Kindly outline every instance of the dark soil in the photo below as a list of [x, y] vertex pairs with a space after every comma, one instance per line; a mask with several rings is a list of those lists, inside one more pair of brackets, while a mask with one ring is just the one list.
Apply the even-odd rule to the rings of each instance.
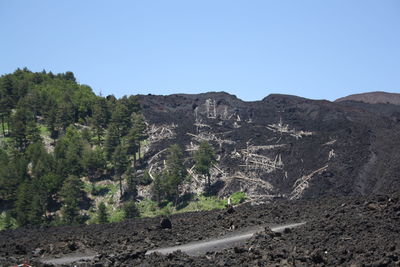
[[[42, 258], [63, 255], [76, 252], [95, 251], [99, 254], [95, 259], [75, 265], [80, 266], [276, 266], [400, 266], [400, 195], [387, 196], [324, 198], [319, 200], [279, 201], [269, 204], [254, 206], [246, 204], [234, 208], [235, 212], [220, 211], [200, 212], [175, 215], [170, 217], [172, 228], [161, 229], [160, 218], [135, 219], [120, 223], [71, 227], [25, 228], [0, 232], [0, 266], [6, 266], [22, 262], [27, 257], [34, 266], [46, 266], [38, 262]], [[307, 221], [306, 225], [279, 234], [268, 231], [258, 234], [249, 240], [246, 245], [208, 254], [200, 257], [191, 257], [179, 252], [168, 255], [153, 254], [145, 257], [146, 251], [152, 248], [178, 245], [192, 241], [221, 236], [250, 226], [277, 223], [299, 222]]]

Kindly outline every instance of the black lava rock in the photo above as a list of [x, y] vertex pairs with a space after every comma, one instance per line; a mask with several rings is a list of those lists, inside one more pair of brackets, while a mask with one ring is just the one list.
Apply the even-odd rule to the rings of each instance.
[[172, 228], [172, 224], [170, 219], [168, 218], [162, 218], [160, 222], [160, 225], [161, 229], [170, 229]]

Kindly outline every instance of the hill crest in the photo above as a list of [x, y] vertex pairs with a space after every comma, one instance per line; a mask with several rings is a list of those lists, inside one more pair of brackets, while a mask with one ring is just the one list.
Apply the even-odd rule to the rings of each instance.
[[354, 94], [344, 97], [336, 99], [334, 102], [353, 101], [361, 102], [365, 103], [374, 104], [391, 104], [400, 105], [400, 94], [398, 93], [390, 93], [381, 91], [377, 91], [375, 92], [370, 92], [366, 93]]

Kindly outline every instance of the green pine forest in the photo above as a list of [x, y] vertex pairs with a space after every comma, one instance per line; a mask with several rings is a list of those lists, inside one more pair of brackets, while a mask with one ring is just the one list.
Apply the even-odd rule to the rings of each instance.
[[[25, 68], [0, 76], [0, 230], [30, 225], [63, 225], [114, 222], [141, 216], [151, 216], [204, 209], [223, 208], [227, 201], [213, 196], [198, 195], [195, 201], [185, 203], [180, 193], [180, 188], [183, 183], [191, 183], [182, 159], [182, 148], [176, 144], [169, 147], [165, 170], [151, 178], [145, 170], [143, 175], [137, 175], [137, 170], [146, 164], [142, 161], [147, 137], [147, 125], [136, 96], [125, 96], [118, 99], [112, 95], [105, 97], [96, 95], [89, 86], [77, 83], [75, 75], [71, 72], [56, 74], [49, 72], [33, 72]], [[196, 165], [195, 172], [204, 176], [209, 185], [210, 166], [217, 161], [211, 144], [202, 143], [193, 160]], [[152, 198], [138, 199], [138, 186], [151, 186]], [[246, 196], [239, 191], [231, 197], [234, 202], [242, 201]]]

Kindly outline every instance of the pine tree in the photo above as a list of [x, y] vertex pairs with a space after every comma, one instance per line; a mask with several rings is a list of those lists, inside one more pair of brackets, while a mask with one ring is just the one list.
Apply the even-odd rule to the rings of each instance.
[[83, 185], [81, 181], [78, 177], [74, 176], [69, 176], [65, 181], [60, 191], [60, 195], [63, 200], [63, 205], [61, 211], [64, 223], [69, 224], [75, 224], [79, 223], [79, 207], [78, 205], [82, 198], [81, 192], [83, 187]]
[[96, 149], [86, 149], [83, 154], [82, 162], [87, 174], [90, 179], [94, 179], [98, 178], [106, 167], [106, 162], [103, 154], [103, 150], [99, 147], [94, 148]]
[[54, 156], [56, 164], [56, 173], [61, 176], [61, 177], [66, 178], [70, 172], [69, 173], [69, 169], [67, 165], [66, 156], [69, 144], [68, 140], [67, 139], [63, 137], [57, 143], [54, 149]]
[[199, 148], [195, 153], [194, 157], [195, 163], [195, 171], [199, 174], [206, 176], [208, 188], [209, 187], [211, 186], [210, 175], [210, 169], [212, 165], [216, 162], [216, 158], [215, 153], [212, 146], [206, 141], [205, 141], [200, 144]]
[[35, 121], [34, 120], [30, 120], [27, 124], [26, 129], [26, 137], [28, 141], [28, 144], [30, 144], [41, 141], [42, 139], [40, 135], [40, 132]]
[[7, 153], [7, 152], [0, 148], [0, 167], [1, 165], [0, 172], [0, 199], [8, 199], [8, 194], [9, 196], [10, 191], [13, 191], [13, 188], [8, 188], [9, 176], [9, 157]]
[[144, 117], [142, 114], [138, 113], [134, 113], [132, 116], [132, 129], [134, 132], [134, 134], [133, 134], [136, 138], [137, 146], [138, 146], [137, 150], [139, 158], [140, 160], [141, 156], [140, 152], [141, 148], [141, 142], [145, 140], [147, 137], [147, 132], [146, 134], [147, 126], [145, 122]]
[[127, 108], [129, 116], [134, 113], [136, 113], [140, 111], [140, 105], [138, 101], [137, 96], [129, 95], [131, 96], [123, 96], [123, 97], [119, 99], [120, 104], [124, 105]]
[[15, 100], [16, 98], [14, 91], [14, 82], [11, 75], [7, 75], [3, 77], [2, 78], [0, 85], [0, 93], [1, 91], [3, 97], [5, 98], [1, 99], [4, 101], [5, 105], [6, 108], [11, 111], [11, 110], [14, 106], [16, 102]]
[[45, 219], [46, 211], [47, 211], [53, 194], [57, 192], [57, 191], [60, 186], [60, 181], [59, 177], [48, 171], [48, 173], [42, 176], [35, 178], [32, 183], [32, 188], [35, 193], [32, 197], [32, 200], [30, 206], [30, 210], [29, 215], [30, 223], [33, 224], [39, 225], [43, 223]]
[[128, 108], [124, 105], [119, 102], [117, 102], [115, 108], [112, 113], [111, 120], [111, 121], [115, 126], [118, 130], [118, 133], [120, 138], [124, 136], [128, 133], [128, 131], [131, 126], [130, 116]]
[[120, 144], [115, 150], [113, 154], [114, 171], [119, 180], [120, 193], [120, 197], [122, 197], [122, 176], [125, 171], [126, 171], [128, 164], [128, 160], [127, 156], [126, 149], [123, 144]]
[[6, 135], [5, 128], [5, 122], [7, 122], [7, 128], [9, 131], [10, 127], [10, 115], [13, 108], [15, 104], [14, 101], [15, 101], [14, 92], [13, 93], [14, 89], [13, 81], [11, 77], [11, 75], [5, 75], [0, 81], [0, 114], [1, 118], [2, 128], [3, 135]]
[[73, 72], [69, 71], [67, 71], [64, 76], [64, 79], [67, 80], [71, 81], [76, 82], [76, 79]]
[[40, 178], [40, 183], [44, 185], [43, 187], [46, 191], [47, 195], [47, 199], [50, 200], [52, 195], [59, 191], [62, 185], [63, 181], [62, 177], [52, 172], [48, 172]]
[[33, 117], [33, 114], [22, 104], [17, 107], [16, 113], [12, 117], [12, 121], [11, 136], [14, 140], [16, 148], [20, 151], [25, 151], [29, 144], [39, 141], [40, 137], [38, 129]]
[[54, 151], [55, 158], [57, 163], [57, 173], [62, 176], [65, 177], [71, 174], [78, 176], [82, 173], [83, 169], [82, 163], [82, 159], [84, 148], [84, 143], [79, 133], [75, 127], [71, 125], [67, 128], [66, 133], [62, 138], [58, 141]]
[[166, 183], [164, 184], [166, 193], [169, 200], [173, 200], [176, 206], [178, 199], [180, 193], [179, 188], [185, 180], [187, 176], [187, 171], [183, 163], [183, 152], [180, 146], [176, 144], [169, 146], [168, 155], [166, 161], [166, 168], [163, 174], [165, 180], [166, 178]]
[[164, 170], [162, 173], [156, 174], [153, 184], [152, 190], [154, 195], [156, 199], [159, 204], [164, 200], [173, 201], [176, 206], [180, 192], [180, 187], [187, 178], [187, 171], [183, 163], [183, 152], [179, 145], [175, 144], [168, 147], [168, 154], [166, 160], [166, 165]]
[[140, 143], [138, 134], [135, 128], [131, 128], [128, 133], [125, 137], [125, 141], [127, 148], [127, 153], [133, 157], [133, 167], [136, 167], [136, 163], [137, 159], [136, 153], [137, 153], [140, 147], [139, 145]]
[[67, 173], [78, 176], [82, 173], [83, 169], [82, 163], [83, 147], [81, 142], [71, 142], [68, 148], [66, 155], [66, 166], [69, 170], [69, 172]]
[[56, 117], [56, 128], [60, 130], [60, 131], [64, 131], [70, 125], [75, 122], [75, 112], [72, 101], [71, 97], [66, 91], [61, 102], [59, 102], [57, 106]]
[[[19, 91], [24, 91], [24, 93], [18, 93], [20, 94], [20, 98], [23, 96], [24, 105], [29, 108], [30, 112], [32, 112], [35, 122], [37, 121], [36, 119], [39, 114], [40, 116], [41, 106], [43, 105], [40, 93], [36, 90], [29, 90], [29, 85], [26, 81], [19, 87], [24, 87], [22, 88], [24, 89], [20, 88]], [[20, 99], [20, 101], [19, 102], [23, 101]]]
[[59, 135], [59, 131], [57, 121], [58, 110], [58, 106], [56, 101], [54, 97], [45, 95], [45, 99], [42, 101], [44, 102], [43, 107], [43, 113], [45, 122], [50, 132], [50, 136], [53, 140], [54, 144]]
[[136, 199], [138, 193], [137, 189], [138, 179], [137, 175], [134, 169], [129, 167], [128, 168], [126, 176], [127, 186], [127, 190], [129, 194], [133, 200], [137, 200]]
[[6, 126], [5, 128], [6, 117], [7, 119], [10, 113], [10, 110], [7, 108], [6, 97], [4, 93], [0, 91], [0, 114], [1, 120], [2, 132], [3, 136], [6, 136], [6, 130], [5, 132]]
[[93, 113], [92, 120], [93, 124], [98, 140], [99, 144], [102, 144], [102, 138], [104, 134], [104, 132], [107, 127], [109, 121], [109, 117], [110, 117], [108, 108], [107, 103], [107, 102], [104, 98], [100, 97], [99, 97], [95, 103], [93, 107]]
[[13, 227], [13, 223], [12, 221], [13, 219], [10, 212], [8, 210], [5, 215], [4, 222], [3, 220], [3, 225], [4, 229], [12, 229]]
[[47, 152], [45, 148], [43, 143], [40, 141], [32, 144], [27, 148], [26, 152], [26, 156], [29, 158], [31, 165], [30, 171], [33, 178], [38, 178], [49, 172], [54, 171], [55, 163], [53, 158], [52, 155]]
[[119, 131], [117, 126], [115, 123], [111, 123], [108, 128], [107, 131], [106, 139], [104, 147], [107, 160], [111, 160], [115, 149], [121, 142]]
[[33, 187], [37, 190], [35, 190], [35, 194], [32, 195], [31, 198], [29, 213], [29, 224], [35, 225], [39, 225], [43, 223], [44, 219], [44, 215], [47, 209], [47, 195], [46, 188], [39, 188], [35, 186]]
[[155, 175], [152, 187], [152, 192], [153, 196], [159, 205], [161, 204], [161, 203], [164, 199], [166, 195], [166, 191], [165, 180], [162, 174], [157, 173]]
[[102, 202], [101, 201], [98, 207], [97, 215], [98, 223], [105, 223], [109, 222], [108, 216], [107, 209], [104, 203]]
[[92, 146], [92, 134], [89, 128], [86, 127], [81, 130], [81, 136], [83, 141], [91, 146]]
[[27, 170], [29, 169], [27, 167], [29, 162], [25, 156], [19, 152], [15, 152], [14, 154], [8, 155], [4, 153], [0, 153], [0, 155], [2, 158], [0, 163], [2, 164], [0, 168], [0, 195], [3, 200], [7, 200], [12, 201], [16, 200], [18, 191], [17, 188], [25, 181], [29, 179], [29, 176]]
[[117, 98], [113, 95], [108, 95], [106, 98], [108, 109], [110, 111], [110, 115], [111, 115], [115, 108], [117, 102]]
[[[1, 102], [0, 104], [0, 117], [1, 121], [2, 131], [3, 136], [6, 136], [5, 125], [6, 112], [3, 108]], [[1, 99], [1, 95], [0, 97]]]
[[27, 182], [24, 182], [19, 185], [17, 192], [17, 198], [15, 204], [15, 209], [16, 219], [19, 226], [22, 226], [30, 224], [30, 209], [33, 193], [30, 189], [31, 188], [31, 184]]
[[128, 219], [134, 218], [139, 216], [140, 214], [135, 202], [136, 201], [128, 201], [123, 207], [123, 209], [125, 214], [125, 218]]

